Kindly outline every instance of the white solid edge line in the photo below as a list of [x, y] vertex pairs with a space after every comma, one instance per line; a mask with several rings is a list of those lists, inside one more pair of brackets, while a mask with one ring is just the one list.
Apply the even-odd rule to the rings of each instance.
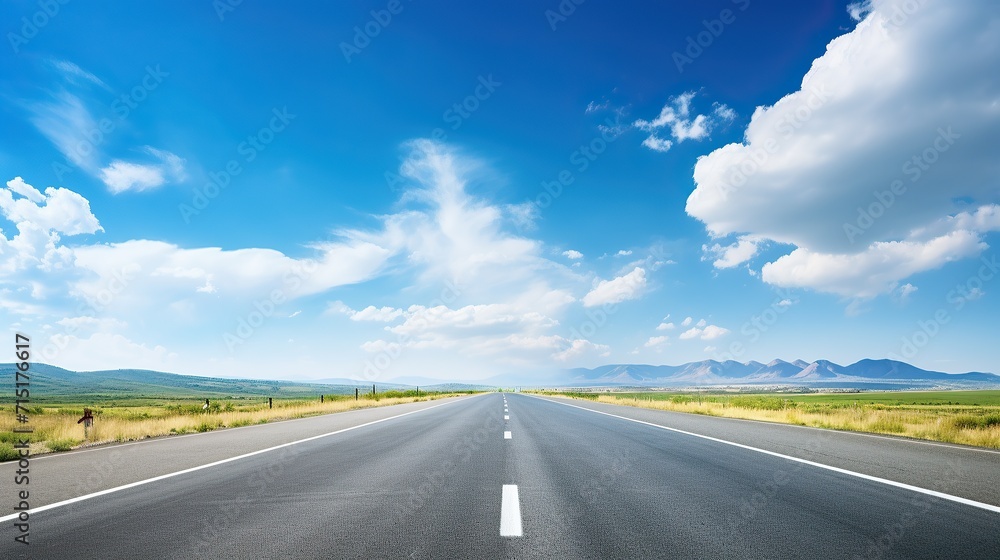
[[[220, 465], [257, 455], [303, 443], [365, 427], [444, 406], [465, 400], [466, 399], [457, 399], [432, 406], [381, 419], [294, 441], [197, 466], [104, 490], [85, 495], [38, 507], [30, 508], [29, 513], [33, 514], [120, 491]], [[20, 515], [16, 513], [0, 517], [0, 523], [16, 519]]]
[[[223, 428], [201, 433], [194, 433], [160, 436], [156, 436], [148, 439], [119, 443], [98, 444], [91, 447], [65, 452], [53, 452], [31, 457], [32, 462], [49, 459], [66, 457], [78, 454], [104, 451], [138, 445], [151, 445], [164, 442], [168, 442], [191, 437], [209, 437], [228, 433], [239, 430], [245, 430], [301, 421], [315, 420], [333, 415], [347, 415], [353, 413], [360, 413], [386, 409], [386, 407], [371, 407], [325, 413], [318, 415], [272, 421], [262, 424], [257, 424], [245, 426]], [[448, 397], [458, 400], [480, 396], [486, 393]], [[430, 401], [415, 401], [411, 403], [399, 403], [399, 405], [425, 403]], [[16, 459], [8, 461], [0, 462], [0, 467], [8, 463], [16, 463]]]
[[502, 494], [500, 536], [505, 537], [519, 537], [523, 536], [521, 514], [520, 509], [518, 487], [517, 485], [503, 485]]
[[750, 446], [713, 437], [630, 418], [557, 401], [535, 397], [552, 403], [575, 408], [632, 422], [720, 443], [820, 468], [879, 483], [904, 489], [936, 497], [993, 512], [1000, 513], [1000, 506], [985, 503], [907, 484], [828, 465]]
[[[713, 416], [701, 416], [713, 420], [749, 422], [781, 427], [809, 430], [816, 430], [828, 432], [834, 431], [838, 434], [846, 436], [856, 436], [880, 439], [906, 444], [924, 445], [952, 449], [959, 451], [967, 451], [992, 454], [1000, 454], [1000, 450], [981, 448], [964, 445], [956, 445], [932, 441], [927, 441], [869, 433], [844, 430], [833, 430], [812, 426], [807, 426], [770, 421], [731, 417]], [[645, 409], [677, 414], [691, 414], [684, 412], [661, 409]], [[601, 403], [616, 406], [629, 406], [610, 403]], [[572, 398], [570, 397], [556, 397], [560, 398]]]
[[512, 439], [512, 432], [510, 431], [504, 431], [504, 439]]

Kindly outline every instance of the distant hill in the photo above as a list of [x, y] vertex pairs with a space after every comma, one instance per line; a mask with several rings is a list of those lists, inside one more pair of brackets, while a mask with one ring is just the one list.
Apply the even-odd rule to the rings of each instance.
[[[333, 379], [314, 382], [221, 378], [183, 375], [147, 370], [128, 369], [79, 372], [39, 363], [32, 363], [30, 373], [32, 402], [56, 401], [67, 397], [97, 400], [123, 398], [193, 398], [260, 397], [286, 398], [316, 396], [323, 394], [353, 394], [356, 388], [369, 391], [373, 382], [344, 379]], [[439, 382], [420, 386], [421, 390], [438, 391], [473, 390], [483, 386]], [[14, 364], [0, 364], [0, 377], [13, 381], [15, 368]], [[410, 385], [376, 382], [378, 390], [413, 389]], [[0, 402], [13, 402], [13, 391], [0, 393]]]
[[861, 388], [873, 384], [896, 386], [900, 388], [940, 386], [1000, 386], [1000, 376], [991, 373], [975, 372], [953, 374], [924, 370], [903, 362], [885, 359], [881, 360], [864, 359], [846, 367], [827, 360], [818, 360], [810, 363], [800, 360], [789, 362], [777, 359], [768, 363], [706, 360], [673, 366], [663, 365], [613, 364], [590, 369], [576, 368], [538, 378], [510, 375], [496, 376], [489, 381], [501, 384], [518, 384], [528, 386], [670, 386], [747, 385], [857, 386]]

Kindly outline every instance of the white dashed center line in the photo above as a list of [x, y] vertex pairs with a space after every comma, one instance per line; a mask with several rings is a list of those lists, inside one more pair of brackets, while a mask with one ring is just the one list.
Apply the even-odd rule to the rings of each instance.
[[502, 496], [500, 536], [505, 537], [521, 537], [523, 534], [518, 489], [518, 485], [503, 485]]
[[512, 435], [511, 431], [505, 431], [504, 434], [504, 439], [512, 439]]

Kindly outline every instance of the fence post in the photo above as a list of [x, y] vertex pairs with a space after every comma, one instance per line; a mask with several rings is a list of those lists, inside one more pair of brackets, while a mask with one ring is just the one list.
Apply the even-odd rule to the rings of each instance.
[[373, 384], [373, 388], [372, 393], [374, 396], [376, 393], [376, 388], [375, 384]]
[[325, 402], [324, 401], [324, 395], [321, 394], [321, 403]]
[[359, 398], [359, 390], [356, 386], [355, 392], [356, 402]]
[[268, 399], [269, 409], [272, 409], [273, 407], [273, 402], [272, 398], [269, 397]]

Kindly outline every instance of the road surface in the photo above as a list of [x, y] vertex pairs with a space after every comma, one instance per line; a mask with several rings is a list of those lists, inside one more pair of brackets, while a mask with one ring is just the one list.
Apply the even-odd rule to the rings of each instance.
[[[1000, 558], [1000, 453], [969, 448], [515, 394], [493, 394], [383, 408], [37, 458], [32, 463], [29, 546], [16, 543], [15, 520], [3, 517], [0, 558], [906, 558]], [[4, 515], [13, 511], [13, 464], [1, 464]]]

